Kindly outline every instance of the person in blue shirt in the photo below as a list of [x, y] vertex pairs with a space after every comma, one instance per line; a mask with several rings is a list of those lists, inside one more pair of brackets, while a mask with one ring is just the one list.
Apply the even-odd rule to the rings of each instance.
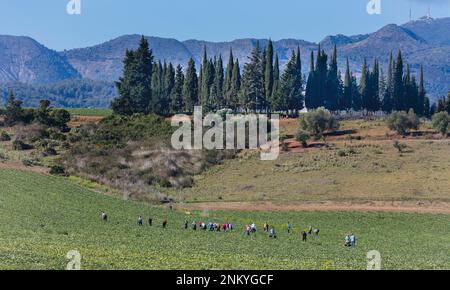
[[350, 243], [351, 247], [355, 247], [356, 245], [356, 238], [354, 234], [352, 233], [349, 238], [350, 238]]
[[139, 226], [142, 226], [143, 224], [142, 216], [139, 215], [138, 218], [137, 222]]

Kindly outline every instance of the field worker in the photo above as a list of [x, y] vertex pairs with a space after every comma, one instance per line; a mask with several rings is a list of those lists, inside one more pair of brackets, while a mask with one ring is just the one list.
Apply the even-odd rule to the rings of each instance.
[[345, 244], [343, 244], [347, 247], [351, 246], [350, 245], [350, 237], [351, 236], [347, 235], [345, 237]]
[[319, 231], [320, 231], [318, 228], [314, 230], [315, 237], [318, 237], [319, 235]]
[[197, 229], [197, 225], [195, 221], [194, 220], [191, 226], [192, 230], [196, 231]]
[[101, 216], [102, 221], [106, 222], [108, 218], [106, 213], [104, 211], [103, 213], [102, 211]]
[[184, 228], [187, 229], [188, 229], [188, 222], [186, 219], [184, 223]]
[[308, 230], [308, 234], [311, 235], [312, 235], [312, 231], [313, 231], [312, 225], [309, 225]]
[[356, 238], [354, 234], [352, 233], [350, 236], [350, 243], [351, 247], [355, 247], [356, 245]]
[[291, 232], [292, 226], [290, 222], [288, 222], [287, 226], [287, 230], [290, 235]]
[[307, 233], [308, 232], [304, 231], [302, 233], [302, 241], [305, 242], [307, 241]]
[[251, 230], [251, 226], [247, 225], [246, 228], [246, 233], [249, 237]]
[[251, 230], [254, 234], [256, 231], [256, 224], [254, 223], [253, 222], [251, 226]]
[[151, 225], [152, 227], [152, 221], [153, 223], [152, 217], [149, 217], [148, 222], [150, 227]]
[[139, 226], [142, 226], [143, 224], [142, 216], [139, 215], [138, 217], [138, 221], [137, 222]]
[[272, 227], [269, 232], [269, 237], [272, 238], [276, 238], [276, 235], [274, 227]]
[[167, 227], [167, 220], [164, 220], [162, 225], [164, 229]]

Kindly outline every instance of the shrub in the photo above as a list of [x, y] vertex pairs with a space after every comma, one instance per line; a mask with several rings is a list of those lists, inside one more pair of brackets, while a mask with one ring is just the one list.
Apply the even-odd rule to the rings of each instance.
[[28, 166], [26, 167], [37, 166], [41, 165], [41, 164], [39, 160], [40, 159], [34, 158], [28, 158], [30, 159], [26, 159], [22, 160], [23, 165]]
[[44, 149], [43, 154], [45, 157], [48, 156], [56, 156], [58, 154], [56, 150], [55, 149], [51, 147], [48, 147]]
[[388, 128], [395, 131], [399, 134], [403, 136], [407, 135], [409, 130], [417, 130], [420, 124], [420, 121], [416, 114], [411, 110], [407, 113], [403, 111], [398, 111], [391, 113], [388, 117], [386, 121]]
[[0, 141], [4, 142], [6, 141], [10, 141], [11, 139], [11, 137], [7, 132], [3, 131], [0, 134]]
[[61, 165], [55, 165], [51, 166], [50, 170], [50, 174], [55, 175], [65, 175], [65, 168]]
[[432, 125], [434, 129], [438, 131], [445, 137], [446, 137], [450, 129], [450, 116], [448, 112], [444, 111], [437, 113], [432, 117]]
[[307, 142], [309, 138], [309, 135], [307, 131], [303, 130], [298, 130], [297, 134], [296, 135], [296, 140], [301, 143], [304, 148], [308, 147], [308, 143]]
[[63, 132], [68, 132], [71, 130], [70, 129], [67, 124], [71, 120], [71, 116], [69, 112], [67, 110], [61, 109], [55, 109], [51, 111], [50, 115], [51, 121], [51, 125], [58, 128]]
[[28, 144], [27, 144], [21, 140], [16, 140], [12, 142], [13, 150], [15, 150], [19, 151], [32, 149], [32, 146]]
[[407, 145], [399, 142], [398, 140], [395, 140], [393, 145], [395, 149], [396, 148], [401, 154], [407, 147]]
[[323, 108], [319, 108], [315, 110], [305, 114], [301, 117], [300, 124], [300, 128], [308, 132], [313, 136], [318, 139], [322, 136], [324, 132], [329, 131], [334, 131], [340, 128], [338, 122], [327, 109]]

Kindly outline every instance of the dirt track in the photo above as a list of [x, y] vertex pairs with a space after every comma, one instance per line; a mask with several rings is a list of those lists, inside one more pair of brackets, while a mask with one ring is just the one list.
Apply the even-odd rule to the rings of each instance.
[[422, 202], [400, 201], [378, 201], [356, 202], [347, 202], [329, 201], [327, 202], [276, 202], [224, 202], [198, 203], [180, 204], [176, 205], [177, 208], [185, 210], [225, 210], [248, 211], [349, 211], [372, 212], [402, 212], [421, 213], [444, 214], [450, 214], [450, 202]]

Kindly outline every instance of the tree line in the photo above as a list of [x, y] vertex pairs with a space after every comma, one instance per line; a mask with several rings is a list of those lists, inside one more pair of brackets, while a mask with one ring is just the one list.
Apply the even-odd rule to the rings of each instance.
[[336, 45], [330, 58], [319, 46], [316, 56], [312, 51], [308, 78], [302, 74], [302, 64], [299, 47], [294, 52], [281, 73], [278, 54], [274, 53], [273, 42], [269, 40], [268, 45], [262, 49], [258, 41], [242, 71], [238, 59], [234, 59], [231, 47], [226, 68], [221, 55], [209, 59], [205, 47], [198, 73], [193, 57], [189, 60], [186, 71], [179, 64], [176, 68], [170, 63], [155, 61], [146, 39], [142, 37], [138, 50], [127, 50], [124, 65], [123, 75], [116, 84], [120, 96], [111, 103], [115, 113], [128, 115], [136, 113], [167, 115], [193, 112], [194, 106], [201, 105], [206, 112], [230, 109], [236, 112], [281, 112], [296, 116], [303, 108], [313, 109], [323, 107], [332, 111], [354, 110], [379, 111], [388, 112], [413, 109], [420, 116], [430, 116], [430, 103], [424, 87], [423, 67], [421, 66], [419, 80], [411, 72], [409, 64], [405, 66], [400, 49], [395, 60], [391, 52], [386, 74], [380, 66], [379, 60], [375, 59], [371, 67], [364, 58], [359, 84], [350, 67], [348, 58], [343, 81], [339, 67]]

